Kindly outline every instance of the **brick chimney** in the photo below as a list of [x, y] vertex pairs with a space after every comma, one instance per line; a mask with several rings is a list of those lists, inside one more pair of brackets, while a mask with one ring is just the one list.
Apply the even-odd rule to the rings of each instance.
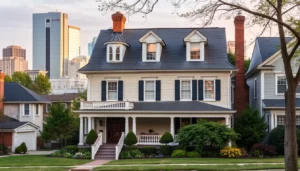
[[112, 15], [113, 25], [113, 32], [122, 33], [125, 28], [126, 17], [120, 12], [118, 11]]
[[237, 74], [236, 75], [236, 79], [234, 93], [234, 106], [235, 110], [237, 110], [236, 116], [238, 117], [242, 112], [245, 108], [248, 103], [249, 95], [248, 96], [249, 93], [244, 74], [245, 74], [244, 67], [244, 58], [245, 54], [244, 53], [245, 49], [244, 44], [245, 44], [244, 35], [244, 28], [245, 16], [242, 16], [240, 12], [235, 18], [234, 20], [235, 28], [235, 65], [238, 70]]
[[3, 112], [4, 108], [3, 106], [4, 94], [4, 79], [5, 75], [0, 69], [0, 114], [3, 114], [4, 110]]

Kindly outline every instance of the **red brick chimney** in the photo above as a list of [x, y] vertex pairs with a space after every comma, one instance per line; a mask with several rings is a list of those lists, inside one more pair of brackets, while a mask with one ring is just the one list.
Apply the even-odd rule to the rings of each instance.
[[113, 25], [113, 32], [119, 32], [119, 33], [123, 32], [123, 31], [125, 28], [126, 17], [120, 12], [118, 11], [112, 15]]
[[244, 53], [245, 49], [244, 44], [245, 44], [244, 37], [244, 28], [245, 16], [243, 16], [239, 13], [235, 18], [234, 20], [235, 28], [235, 65], [238, 70], [238, 71], [236, 75], [236, 79], [234, 93], [234, 106], [235, 110], [237, 110], [236, 116], [238, 117], [242, 112], [245, 108], [248, 103], [249, 96], [248, 95], [249, 93], [244, 74], [245, 74], [244, 67], [244, 58], [245, 54]]
[[4, 111], [3, 112], [4, 108], [3, 106], [4, 94], [4, 79], [5, 75], [1, 70], [0, 73], [0, 113], [1, 115]]

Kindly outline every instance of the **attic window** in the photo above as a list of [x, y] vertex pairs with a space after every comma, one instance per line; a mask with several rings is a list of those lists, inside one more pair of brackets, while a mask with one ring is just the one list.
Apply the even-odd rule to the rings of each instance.
[[148, 44], [147, 45], [147, 61], [153, 61], [154, 60], [155, 62], [156, 58], [156, 44], [154, 43], [150, 43]]
[[123, 59], [122, 55], [125, 53], [122, 53], [122, 47], [123, 49], [122, 45], [115, 45], [109, 44], [111, 45], [107, 45], [107, 62], [121, 62]]
[[205, 52], [205, 44], [207, 44], [207, 38], [198, 31], [196, 30], [194, 30], [186, 37], [184, 39], [186, 46], [186, 60], [189, 61], [204, 61], [205, 57], [204, 54], [205, 56], [204, 50]]
[[200, 43], [191, 43], [191, 47], [190, 50], [191, 48], [190, 52], [191, 54], [190, 53], [191, 59], [192, 60], [199, 60], [200, 58]]
[[119, 61], [120, 59], [120, 47], [117, 47], [116, 50], [116, 60]]
[[109, 47], [109, 60], [112, 61], [113, 59], [113, 51], [112, 47]]

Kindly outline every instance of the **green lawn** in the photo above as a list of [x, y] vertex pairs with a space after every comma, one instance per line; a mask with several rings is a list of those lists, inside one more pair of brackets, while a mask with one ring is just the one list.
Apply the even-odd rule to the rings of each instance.
[[67, 171], [71, 168], [23, 168], [25, 169], [21, 168], [11, 168], [7, 169], [0, 169], [0, 171]]
[[92, 160], [78, 159], [60, 158], [44, 156], [45, 155], [24, 155], [20, 156], [14, 156], [4, 157], [0, 158], [0, 167], [5, 167], [30, 166], [68, 166], [79, 165], [87, 163], [91, 161]]

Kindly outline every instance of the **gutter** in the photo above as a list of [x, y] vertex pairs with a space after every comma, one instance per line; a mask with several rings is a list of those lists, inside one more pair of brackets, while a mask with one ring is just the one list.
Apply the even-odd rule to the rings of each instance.
[[184, 113], [193, 114], [231, 114], [236, 113], [236, 110], [224, 111], [138, 111], [126, 110], [122, 111], [118, 110], [119, 111], [105, 110], [92, 110], [94, 111], [88, 110], [77, 110], [72, 112], [79, 113], [121, 113], [119, 114], [126, 113], [132, 113], [130, 114], [136, 113], [134, 114], [138, 113], [157, 114], [180, 114]]
[[78, 70], [78, 72], [83, 74], [96, 73], [136, 73], [138, 71], [139, 73], [143, 72], [144, 73], [149, 72], [154, 73], [158, 72], [161, 73], [165, 73], [172, 72], [170, 73], [179, 72], [177, 73], [184, 72], [227, 72], [238, 71], [238, 69], [229, 69], [225, 70], [223, 69], [217, 70], [219, 69], [213, 70], [215, 69], [208, 70], [210, 69], [204, 70], [197, 69], [193, 70], [120, 70], [112, 71], [114, 70], [104, 71], [82, 71]]

